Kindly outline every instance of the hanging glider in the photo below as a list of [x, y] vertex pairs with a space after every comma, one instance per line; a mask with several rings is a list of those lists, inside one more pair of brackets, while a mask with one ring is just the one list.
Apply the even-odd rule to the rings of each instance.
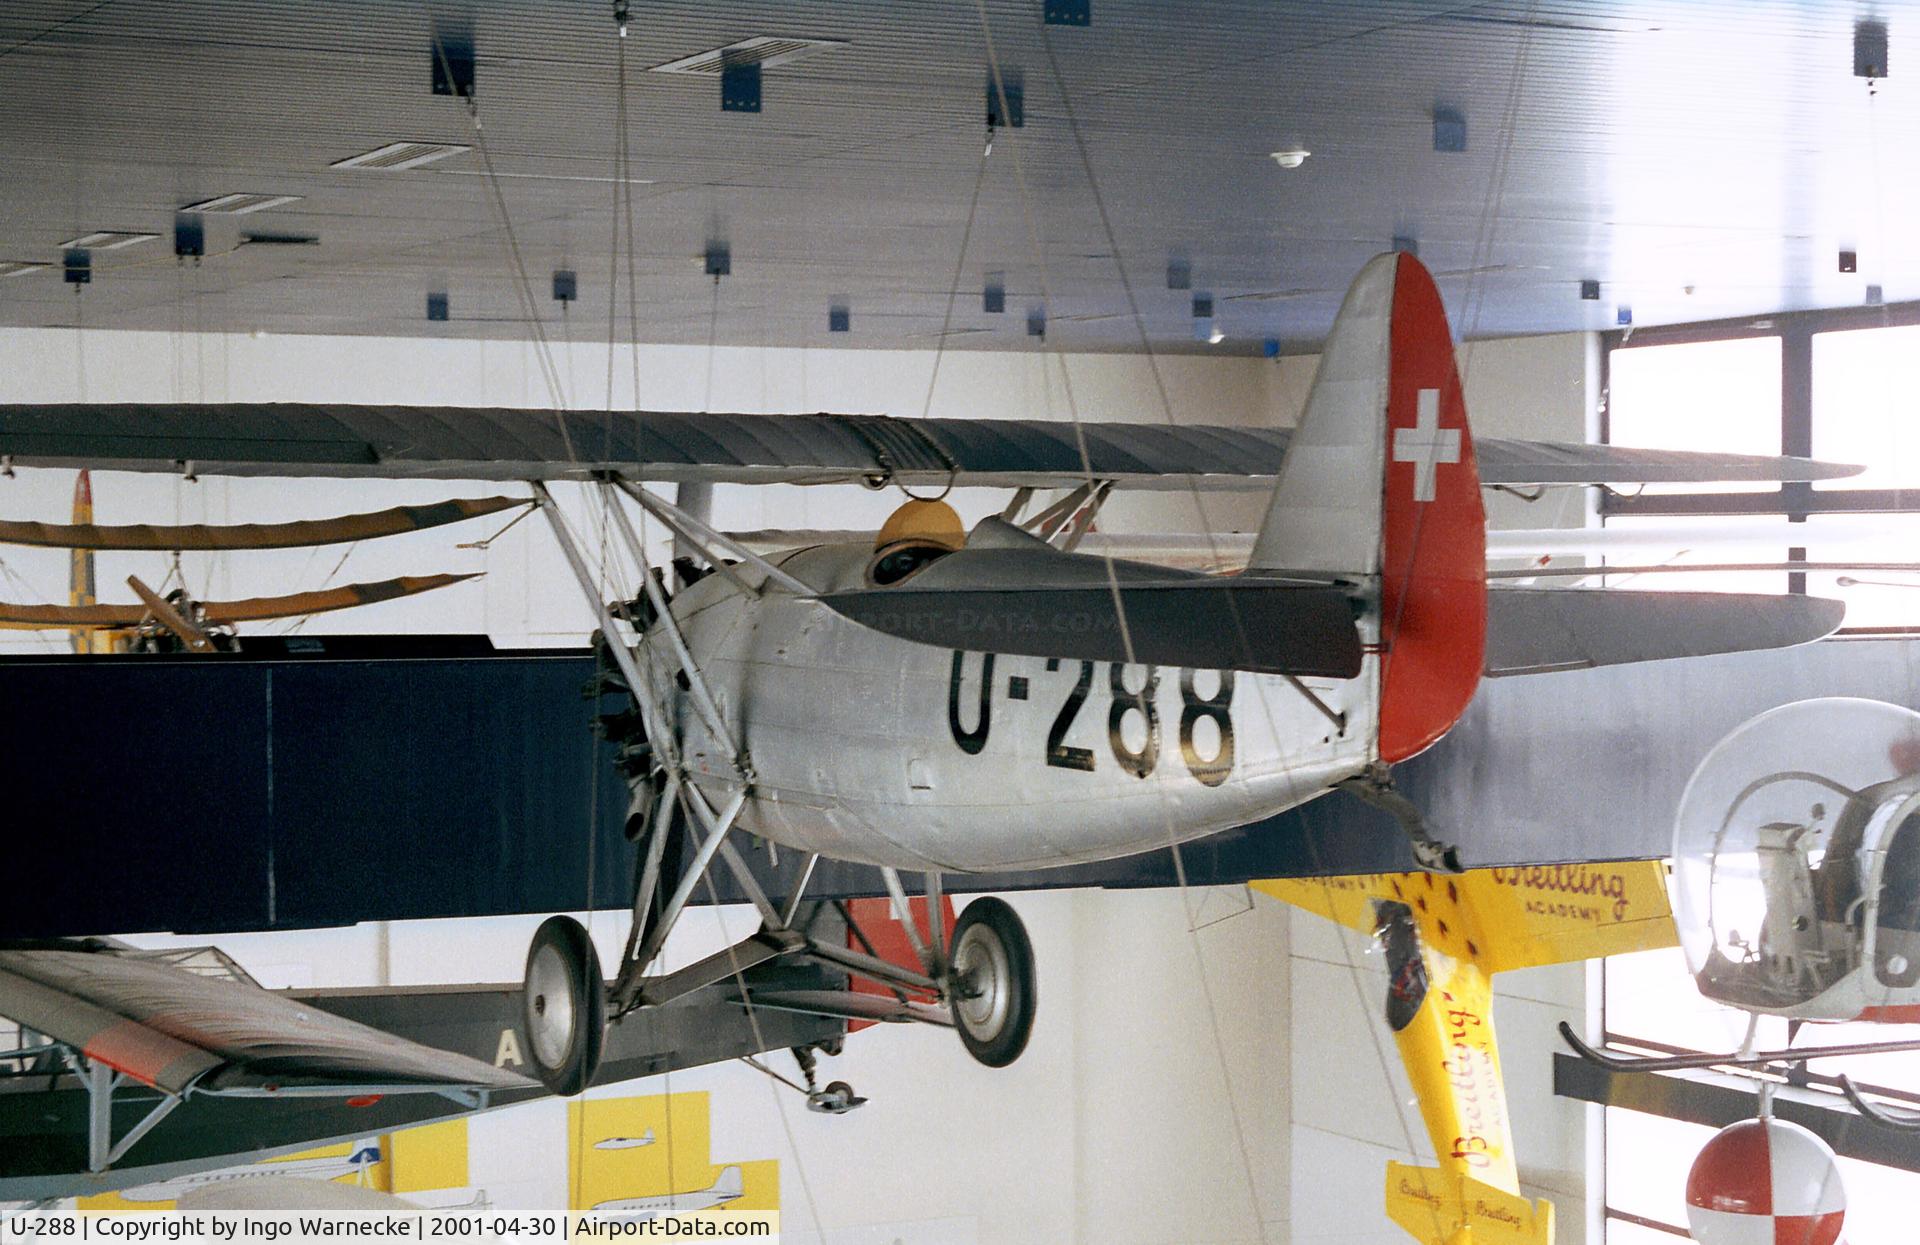
[[[264, 621], [313, 614], [407, 597], [478, 577], [477, 572], [397, 578], [274, 597], [195, 603], [201, 622], [217, 626]], [[0, 629], [97, 628], [134, 628], [153, 615], [147, 604], [97, 604], [86, 607], [0, 603]]]
[[0, 519], [0, 543], [92, 551], [216, 552], [309, 547], [352, 542], [432, 528], [532, 504], [529, 499], [500, 497], [452, 500], [430, 504], [401, 506], [375, 512], [270, 524], [105, 526], [92, 524], [90, 502], [83, 518], [77, 493], [75, 522], [65, 525]]

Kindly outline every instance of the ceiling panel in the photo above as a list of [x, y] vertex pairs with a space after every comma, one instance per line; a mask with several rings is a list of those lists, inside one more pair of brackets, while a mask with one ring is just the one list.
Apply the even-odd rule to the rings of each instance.
[[[0, 19], [0, 259], [57, 261], [63, 241], [98, 228], [168, 233], [175, 207], [236, 190], [302, 197], [246, 217], [207, 216], [208, 259], [179, 267], [166, 237], [94, 256], [95, 280], [78, 298], [51, 269], [0, 279], [0, 324], [512, 337], [529, 333], [523, 299], [560, 332], [548, 274], [565, 265], [580, 275], [565, 332], [605, 337], [614, 217], [618, 53], [625, 51], [637, 323], [621, 290], [615, 334], [647, 341], [903, 347], [938, 341], [954, 284], [954, 346], [1024, 346], [1028, 310], [1046, 306], [1051, 344], [1077, 349], [1259, 350], [1269, 337], [1299, 349], [1323, 336], [1350, 274], [1395, 237], [1414, 238], [1471, 336], [1612, 327], [1624, 305], [1640, 324], [1860, 302], [1875, 283], [1889, 300], [1920, 298], [1920, 247], [1903, 227], [1919, 206], [1920, 94], [1900, 70], [1920, 63], [1920, 2], [1884, 3], [1894, 75], [1873, 95], [1850, 71], [1855, 4], [1714, 0], [1453, 3], [1363, 0], [1094, 0], [1091, 27], [1044, 27], [1037, 0], [817, 0], [813, 3], [636, 1], [626, 41], [598, 0], [498, 0], [465, 8], [383, 0], [9, 0]], [[756, 34], [845, 41], [765, 74], [763, 112], [722, 112], [715, 79], [645, 69]], [[435, 26], [474, 34], [479, 132], [463, 101], [429, 93]], [[475, 151], [400, 173], [331, 169], [332, 162], [398, 139], [466, 144]], [[982, 155], [990, 37], [994, 62], [1022, 86], [1027, 124]], [[1219, 346], [1195, 341], [1188, 294], [1166, 288], [1167, 263], [1178, 254], [1217, 301]], [[1435, 106], [1466, 115], [1467, 151], [1433, 151]], [[726, 237], [734, 271], [714, 289], [699, 259], [708, 237]], [[1006, 273], [1007, 312], [983, 313], [979, 293], [989, 270]], [[315, 246], [240, 244], [240, 230], [315, 236]], [[1298, 171], [1281, 170], [1268, 153], [1297, 145], [1314, 153]], [[426, 294], [447, 292], [452, 320], [427, 322]], [[852, 332], [827, 332], [829, 305], [849, 306]], [[1837, 272], [1840, 248], [1860, 251], [1860, 273]], [[1583, 278], [1602, 282], [1599, 301], [1578, 298]]]

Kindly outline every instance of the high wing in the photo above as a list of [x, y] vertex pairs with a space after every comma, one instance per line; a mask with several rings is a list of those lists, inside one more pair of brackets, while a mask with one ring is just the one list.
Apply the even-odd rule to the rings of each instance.
[[239, 978], [203, 975], [178, 966], [168, 957], [75, 943], [0, 949], [0, 1014], [72, 1048], [89, 1060], [176, 1096], [191, 1092], [421, 1090], [527, 1088], [533, 1083], [467, 1056], [437, 1050], [302, 1005]]
[[[879, 480], [911, 485], [1062, 486], [1097, 478], [1140, 489], [1263, 489], [1271, 486], [1291, 436], [1285, 428], [961, 419], [903, 419], [873, 415], [556, 411], [535, 409], [245, 403], [193, 404], [0, 404], [0, 458], [18, 465], [239, 475], [486, 480], [582, 479], [612, 469], [645, 480], [753, 483], [835, 483]], [[1852, 475], [1861, 469], [1804, 459], [1480, 438], [1476, 445], [1482, 482], [1507, 485], [1737, 481], [1811, 481]]]

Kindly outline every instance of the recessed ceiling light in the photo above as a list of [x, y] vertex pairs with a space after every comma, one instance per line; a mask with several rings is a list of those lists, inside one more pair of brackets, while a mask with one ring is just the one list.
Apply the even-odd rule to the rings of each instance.
[[435, 174], [539, 180], [581, 182], [605, 184], [620, 182], [630, 185], [656, 185], [655, 179], [639, 178], [618, 179], [607, 176], [503, 171], [492, 171], [485, 169], [432, 169]]
[[183, 206], [178, 210], [184, 212], [214, 213], [240, 215], [259, 211], [302, 200], [303, 196], [295, 195], [277, 195], [241, 192], [233, 192]]
[[712, 76], [721, 74], [728, 65], [757, 64], [764, 69], [786, 64], [802, 57], [844, 45], [844, 40], [758, 36], [652, 67], [650, 72]]
[[102, 230], [85, 234], [60, 244], [63, 248], [97, 250], [115, 250], [159, 237], [156, 233]]
[[15, 276], [28, 272], [53, 267], [50, 263], [27, 261], [0, 261], [0, 278]]
[[1271, 158], [1283, 169], [1298, 169], [1312, 153], [1308, 150], [1303, 148], [1294, 148], [1275, 151], [1270, 154]]
[[414, 141], [397, 141], [332, 163], [329, 167], [345, 169], [364, 169], [382, 171], [394, 171], [412, 168], [471, 150], [467, 145]]

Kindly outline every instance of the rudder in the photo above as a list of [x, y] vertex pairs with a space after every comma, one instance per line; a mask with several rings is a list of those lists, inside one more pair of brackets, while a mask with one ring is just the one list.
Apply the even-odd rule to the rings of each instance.
[[1445, 311], [1432, 277], [1414, 256], [1395, 252], [1368, 262], [1351, 286], [1325, 347], [1301, 423], [1295, 431], [1249, 569], [1319, 573], [1359, 579], [1378, 589], [1379, 759], [1392, 764], [1428, 748], [1459, 720], [1478, 683], [1485, 655], [1486, 613], [1485, 518], [1473, 445]]

